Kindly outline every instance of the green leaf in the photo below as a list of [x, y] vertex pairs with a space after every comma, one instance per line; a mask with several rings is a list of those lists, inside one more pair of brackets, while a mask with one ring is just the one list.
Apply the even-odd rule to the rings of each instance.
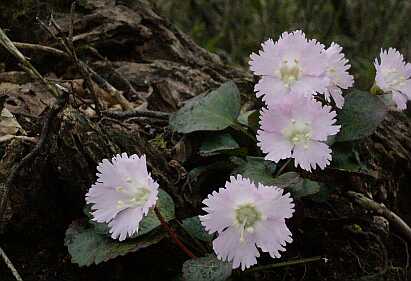
[[[157, 203], [157, 207], [166, 221], [169, 221], [175, 218], [175, 206], [173, 200], [170, 195], [161, 189], [159, 189], [159, 193]], [[156, 215], [153, 209], [150, 209], [148, 215], [144, 217], [139, 226], [139, 230], [135, 237], [138, 237], [147, 233], [153, 230], [161, 225], [161, 224]]]
[[232, 150], [237, 149], [240, 147], [233, 137], [229, 134], [228, 133], [224, 133], [224, 134], [213, 135], [205, 139], [203, 143], [201, 145], [199, 151], [200, 155], [205, 156], [210, 156], [215, 155], [228, 150]]
[[294, 198], [300, 198], [316, 194], [320, 191], [320, 184], [317, 182], [306, 179], [303, 179], [300, 183], [293, 185], [289, 185], [288, 189]]
[[203, 241], [209, 242], [213, 240], [213, 236], [207, 233], [201, 223], [198, 216], [193, 216], [195, 217], [188, 218], [183, 220], [182, 223], [183, 228], [192, 236], [197, 239]]
[[252, 182], [259, 183], [266, 185], [273, 185], [274, 181], [273, 173], [275, 172], [276, 166], [274, 162], [265, 160], [263, 157], [253, 157], [249, 156], [244, 159], [236, 157], [231, 158], [232, 162], [238, 166], [233, 170], [233, 174], [240, 174], [244, 177], [249, 178]]
[[181, 273], [171, 279], [171, 281], [185, 281], [183, 276]]
[[304, 197], [318, 193], [320, 191], [320, 187], [319, 183], [306, 179], [300, 177], [297, 173], [293, 172], [289, 172], [283, 174], [278, 177], [276, 177], [274, 181], [274, 185], [278, 186], [278, 187], [286, 189], [291, 193], [294, 198], [299, 198]]
[[223, 281], [230, 277], [232, 272], [232, 264], [218, 260], [215, 255], [207, 255], [209, 256], [189, 260], [184, 263], [182, 268], [184, 280], [189, 281]]
[[205, 182], [209, 181], [209, 178], [214, 176], [223, 174], [230, 173], [234, 167], [233, 163], [229, 160], [225, 160], [221, 161], [216, 161], [204, 166], [199, 166], [189, 171], [188, 175], [188, 179], [193, 188], [202, 186]]
[[238, 120], [239, 123], [246, 126], [250, 128], [255, 132], [257, 131], [259, 119], [259, 111], [255, 110], [250, 110], [252, 111], [248, 111], [240, 113]]
[[157, 243], [166, 236], [163, 232], [152, 233], [149, 235], [144, 236], [138, 239], [129, 240], [122, 242], [108, 238], [107, 236], [97, 233], [93, 227], [88, 227], [78, 222], [73, 222], [66, 231], [65, 244], [68, 248], [68, 251], [71, 256], [72, 262], [77, 264], [80, 266], [89, 266], [93, 264], [98, 264], [128, 253], [133, 252]]
[[384, 119], [387, 112], [387, 109], [384, 103], [376, 96], [366, 92], [356, 90], [346, 96], [345, 104], [342, 110], [339, 114], [337, 123], [342, 125], [340, 133], [335, 137], [337, 142], [357, 140], [372, 135], [376, 129]]
[[106, 223], [102, 223], [96, 222], [92, 220], [93, 216], [92, 217], [91, 205], [88, 204], [87, 203], [83, 209], [83, 212], [87, 217], [89, 220], [89, 222], [94, 228], [97, 233], [106, 235], [110, 236], [109, 233], [109, 228], [107, 224]]
[[96, 232], [100, 234], [109, 235], [109, 228], [107, 224], [105, 223], [99, 223], [94, 221], [90, 221], [90, 222], [93, 226]]
[[330, 185], [322, 184], [321, 183], [319, 192], [309, 197], [310, 200], [317, 202], [324, 202], [328, 200], [331, 193], [333, 193], [336, 189], [334, 185]]
[[283, 174], [282, 174], [274, 179], [273, 184], [279, 187], [284, 189], [290, 186], [298, 184], [302, 181], [302, 179], [297, 172], [288, 172]]
[[234, 124], [240, 112], [240, 94], [238, 89], [234, 83], [231, 81], [225, 83], [217, 89], [206, 95], [201, 95], [191, 99], [179, 110], [170, 117], [170, 125], [173, 130], [182, 133], [190, 133], [196, 131], [215, 131], [222, 130]]
[[330, 167], [345, 171], [354, 172], [359, 172], [363, 168], [365, 168], [363, 164], [359, 161], [359, 157], [358, 153], [354, 148], [351, 142], [346, 142], [342, 143], [337, 143], [332, 147], [333, 155], [333, 160]]

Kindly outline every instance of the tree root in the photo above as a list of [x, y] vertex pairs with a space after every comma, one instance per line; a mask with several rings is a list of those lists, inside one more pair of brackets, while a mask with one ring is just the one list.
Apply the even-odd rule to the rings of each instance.
[[396, 214], [387, 208], [384, 204], [375, 202], [374, 200], [368, 198], [363, 194], [351, 191], [348, 191], [347, 194], [349, 197], [353, 198], [355, 202], [361, 206], [378, 214], [385, 218], [394, 226], [411, 242], [411, 229], [405, 221]]
[[5, 184], [5, 188], [3, 192], [2, 200], [0, 202], [0, 218], [2, 218], [7, 206], [7, 202], [8, 194], [9, 190], [14, 183], [20, 171], [24, 166], [35, 158], [44, 146], [50, 131], [50, 129], [52, 122], [60, 111], [64, 108], [68, 100], [68, 93], [64, 93], [58, 97], [56, 102], [52, 106], [49, 111], [43, 124], [39, 140], [33, 150], [24, 157], [14, 169], [10, 173]]
[[11, 261], [6, 254], [4, 250], [0, 247], [0, 255], [6, 264], [7, 266], [10, 270], [17, 281], [23, 281], [23, 280], [18, 272]]

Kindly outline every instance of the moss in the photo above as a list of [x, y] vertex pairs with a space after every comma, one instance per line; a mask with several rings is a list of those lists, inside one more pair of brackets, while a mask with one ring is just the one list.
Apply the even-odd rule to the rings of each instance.
[[165, 150], [167, 147], [167, 141], [165, 139], [163, 134], [157, 134], [155, 138], [150, 140], [149, 143], [154, 147], [159, 150]]

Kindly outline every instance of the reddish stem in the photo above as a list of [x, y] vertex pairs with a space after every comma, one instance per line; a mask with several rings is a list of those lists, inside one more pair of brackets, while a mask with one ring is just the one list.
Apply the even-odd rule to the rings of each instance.
[[155, 213], [161, 224], [168, 233], [170, 237], [179, 247], [179, 248], [191, 258], [196, 258], [196, 256], [179, 240], [174, 229], [166, 222], [164, 218], [161, 214], [159, 209], [158, 209], [156, 205], [154, 208]]

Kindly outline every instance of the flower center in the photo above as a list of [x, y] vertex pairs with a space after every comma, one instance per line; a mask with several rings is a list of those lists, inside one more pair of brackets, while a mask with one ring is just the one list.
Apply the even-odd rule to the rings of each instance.
[[293, 83], [299, 79], [300, 71], [300, 69], [298, 65], [298, 61], [296, 58], [293, 63], [291, 63], [287, 60], [283, 61], [283, 63], [280, 69], [280, 77], [281, 79], [284, 83], [286, 87], [290, 87]]
[[299, 144], [304, 144], [304, 148], [308, 148], [308, 144], [307, 144], [311, 139], [311, 127], [309, 122], [305, 122], [299, 121], [292, 119], [291, 122], [288, 127], [284, 128], [282, 132], [285, 137], [294, 145]]
[[385, 76], [387, 77], [388, 83], [390, 88], [396, 88], [402, 86], [405, 82], [407, 80], [405, 76], [400, 72], [395, 69], [387, 69], [389, 70], [385, 70]]
[[339, 75], [338, 77], [337, 72], [335, 68], [328, 68], [327, 71], [326, 70], [328, 76], [330, 77], [334, 84], [339, 84]]
[[251, 203], [248, 203], [240, 205], [235, 209], [235, 216], [236, 224], [240, 229], [240, 241], [244, 241], [244, 232], [252, 233], [254, 231], [254, 227], [257, 222], [261, 220], [262, 220], [262, 216], [260, 212], [256, 209], [255, 205]]
[[116, 187], [116, 191], [122, 193], [127, 196], [127, 200], [119, 200], [117, 203], [117, 208], [121, 209], [122, 208], [129, 208], [142, 207], [147, 201], [148, 200], [151, 193], [151, 190], [147, 187], [137, 183], [136, 181], [128, 177], [125, 181], [127, 182], [127, 187], [119, 186]]

